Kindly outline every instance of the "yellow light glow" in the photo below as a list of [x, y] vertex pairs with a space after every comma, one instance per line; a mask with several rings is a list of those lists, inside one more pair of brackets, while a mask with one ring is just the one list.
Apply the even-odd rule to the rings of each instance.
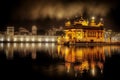
[[0, 45], [3, 49], [3, 43], [1, 43]]
[[20, 40], [23, 41], [23, 38], [21, 36]]
[[29, 47], [29, 45], [30, 44], [26, 43], [26, 47]]
[[32, 52], [32, 59], [36, 59], [36, 55], [37, 57], [36, 53], [37, 52]]
[[52, 47], [56, 46], [54, 45], [56, 44], [52, 43]]
[[23, 43], [22, 44], [21, 42], [20, 47], [23, 47]]
[[95, 19], [94, 15], [91, 19]]
[[84, 70], [89, 70], [89, 66], [88, 61], [84, 61], [86, 62], [82, 62], [81, 66], [78, 68], [83, 71]]
[[36, 44], [32, 43], [32, 47], [35, 47], [35, 45]]
[[80, 59], [84, 58], [83, 57], [83, 50], [81, 49], [77, 49], [76, 52], [76, 57]]
[[67, 36], [65, 37], [66, 41], [69, 41], [69, 37]]
[[91, 64], [91, 72], [92, 76], [95, 76], [96, 73], [95, 64], [93, 61]]
[[65, 26], [70, 26], [71, 24], [70, 20], [69, 22], [68, 20], [65, 24]]
[[70, 63], [65, 63], [65, 65], [67, 69], [67, 73], [71, 72], [70, 71]]
[[7, 47], [10, 47], [10, 43], [9, 44], [8, 42]]
[[103, 18], [100, 18], [100, 21], [103, 21]]
[[101, 73], [103, 73], [103, 70], [101, 70]]
[[17, 41], [17, 38], [14, 38], [14, 41]]
[[65, 56], [68, 56], [69, 52], [69, 50], [66, 46], [65, 51]]
[[88, 26], [88, 22], [87, 21], [83, 21], [82, 24], [84, 26]]
[[52, 42], [56, 41], [54, 40], [56, 39], [52, 38]]
[[17, 44], [15, 42], [14, 45], [15, 49], [17, 46]]
[[8, 38], [7, 41], [10, 41], [10, 38]]
[[61, 46], [59, 44], [57, 47], [57, 53], [60, 54], [61, 48]]
[[49, 39], [47, 38], [45, 40], [47, 43]]
[[1, 38], [0, 41], [3, 41], [4, 39], [5, 38]]
[[96, 73], [95, 74], [95, 69], [94, 67], [91, 71], [91, 73], [94, 77]]
[[57, 43], [60, 44], [61, 44], [61, 37], [58, 37], [57, 39]]
[[39, 38], [38, 41], [41, 41], [41, 38]]
[[35, 41], [35, 38], [32, 38], [32, 41]]
[[29, 38], [26, 38], [26, 41], [29, 41]]
[[39, 43], [38, 46], [41, 47], [41, 43]]
[[46, 43], [45, 46], [48, 47], [48, 43]]

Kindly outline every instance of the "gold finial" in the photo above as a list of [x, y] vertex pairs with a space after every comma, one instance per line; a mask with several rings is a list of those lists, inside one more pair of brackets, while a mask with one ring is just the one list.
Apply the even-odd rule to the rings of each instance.
[[100, 23], [99, 21], [98, 26], [104, 26], [103, 22], [103, 18], [100, 18]]
[[65, 26], [71, 26], [71, 22], [68, 20], [65, 24]]
[[95, 20], [95, 19], [94, 15], [91, 19], [94, 20]]
[[91, 19], [91, 21], [90, 25], [92, 26], [96, 26], [95, 19], [94, 15]]

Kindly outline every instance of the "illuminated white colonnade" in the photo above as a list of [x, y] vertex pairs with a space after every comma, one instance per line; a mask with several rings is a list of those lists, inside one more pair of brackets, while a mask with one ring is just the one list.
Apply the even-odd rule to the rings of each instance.
[[33, 35], [29, 36], [30, 35], [16, 35], [12, 36], [0, 36], [0, 41], [3, 42], [57, 42], [57, 36], [41, 36], [35, 35], [37, 36]]

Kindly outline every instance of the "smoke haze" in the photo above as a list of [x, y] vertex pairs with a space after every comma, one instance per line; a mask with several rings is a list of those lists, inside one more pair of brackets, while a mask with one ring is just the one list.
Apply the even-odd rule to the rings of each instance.
[[15, 10], [16, 15], [13, 15], [14, 18], [27, 19], [34, 20], [48, 17], [52, 19], [53, 18], [55, 18], [59, 20], [59, 19], [70, 18], [77, 15], [77, 16], [80, 15], [81, 15], [86, 11], [89, 16], [100, 16], [104, 17], [109, 11], [110, 6], [105, 4], [99, 3], [101, 4], [89, 3], [76, 3], [78, 2], [64, 4], [60, 2], [50, 2], [52, 3], [44, 2], [37, 2], [31, 3], [33, 2], [29, 3], [31, 2], [28, 3], [30, 4], [26, 3], [23, 4], [19, 7], [20, 8]]

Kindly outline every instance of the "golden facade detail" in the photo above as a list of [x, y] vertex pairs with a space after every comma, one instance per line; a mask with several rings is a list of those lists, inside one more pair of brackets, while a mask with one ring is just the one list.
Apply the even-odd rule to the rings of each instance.
[[[97, 24], [96, 25], [95, 18], [96, 17], [92, 17], [91, 21], [90, 22], [90, 23], [87, 21], [81, 18], [79, 21], [74, 21], [73, 26], [69, 20], [66, 24], [65, 22], [65, 26], [66, 26], [64, 30], [65, 34], [65, 36], [63, 37], [61, 37], [63, 41], [59, 41], [63, 43], [64, 42], [65, 43], [69, 42], [73, 44], [77, 42], [104, 42], [104, 32], [103, 25], [104, 27], [102, 20], [99, 20], [101, 21]], [[68, 26], [70, 27], [67, 27]]]
[[65, 24], [65, 26], [71, 26], [71, 22], [69, 21], [68, 20]]
[[83, 25], [84, 26], [88, 26], [88, 24], [89, 22], [85, 20], [81, 21], [76, 21], [75, 20], [74, 25], [79, 24]]

